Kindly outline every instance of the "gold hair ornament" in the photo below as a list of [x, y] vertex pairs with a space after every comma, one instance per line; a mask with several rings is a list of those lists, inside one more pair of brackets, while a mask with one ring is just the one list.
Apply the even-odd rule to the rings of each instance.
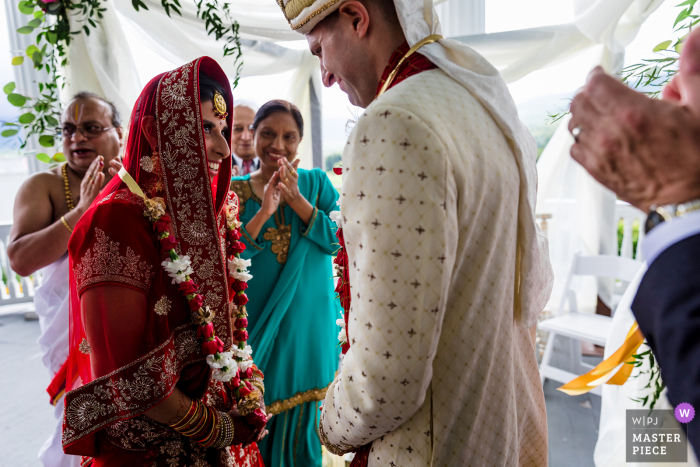
[[213, 102], [216, 116], [221, 119], [225, 119], [228, 115], [226, 102], [224, 96], [219, 92], [215, 90]]

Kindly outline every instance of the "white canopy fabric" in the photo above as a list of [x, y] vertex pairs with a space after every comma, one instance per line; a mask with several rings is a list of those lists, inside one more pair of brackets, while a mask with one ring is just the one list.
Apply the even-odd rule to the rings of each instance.
[[[155, 0], [144, 0], [150, 10], [135, 12], [129, 0], [107, 0], [105, 18], [90, 36], [77, 35], [70, 49], [68, 92], [90, 90], [113, 100], [124, 114], [128, 114], [141, 88], [136, 68], [126, 41], [125, 27], [145, 44], [177, 66], [200, 56], [208, 55], [216, 59], [231, 77], [234, 73], [232, 57], [222, 57], [222, 46], [206, 34], [202, 22], [196, 17], [194, 5], [188, 1], [182, 2], [183, 17], [166, 15], [160, 3]], [[560, 63], [586, 51], [596, 50], [599, 59], [591, 67], [600, 64], [610, 72], [620, 71], [624, 60], [624, 49], [636, 36], [641, 25], [661, 4], [664, 0], [572, 0], [575, 16], [573, 23], [508, 32], [459, 37], [497, 67], [506, 83], [513, 82], [534, 71]], [[538, 162], [539, 184], [536, 211], [554, 214], [549, 231], [551, 257], [557, 279], [551, 301], [556, 303], [573, 252], [580, 249], [586, 254], [612, 253], [616, 246], [613, 234], [615, 196], [591, 179], [568, 155], [572, 141], [563, 121]], [[279, 95], [299, 106], [306, 121], [310, 122], [310, 92], [316, 92], [320, 103], [320, 83], [317, 60], [306, 51], [292, 50], [271, 43], [299, 39], [303, 37], [290, 29], [275, 0], [228, 0], [232, 15], [240, 24], [241, 37], [245, 39], [243, 76], [254, 76], [293, 71], [293, 77]], [[302, 167], [311, 167], [311, 137], [305, 137], [300, 148]], [[588, 291], [596, 291], [594, 282]], [[606, 299], [606, 290], [599, 293]]]

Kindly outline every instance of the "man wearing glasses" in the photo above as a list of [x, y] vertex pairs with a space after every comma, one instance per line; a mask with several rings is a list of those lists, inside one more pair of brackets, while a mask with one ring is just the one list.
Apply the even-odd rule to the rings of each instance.
[[241, 103], [234, 107], [233, 114], [233, 130], [232, 134], [233, 158], [233, 176], [246, 175], [258, 169], [259, 167], [259, 161], [255, 154], [253, 140], [253, 131], [251, 127], [255, 118], [256, 110], [251, 104]]
[[[72, 230], [106, 183], [112, 178], [108, 167], [119, 169], [119, 152], [124, 140], [119, 113], [112, 103], [92, 93], [82, 92], [75, 95], [63, 113], [58, 131], [62, 138], [66, 163], [30, 177], [20, 188], [15, 200], [13, 215], [14, 221], [7, 250], [12, 268], [22, 276], [28, 276], [43, 268], [43, 284], [37, 289], [34, 301], [42, 332], [38, 341], [43, 353], [43, 362], [49, 368], [51, 378], [60, 371], [68, 354], [69, 330], [69, 267], [67, 247]], [[38, 455], [45, 466], [79, 466], [79, 457], [65, 455], [61, 447], [61, 426], [63, 407], [61, 388], [50, 388], [52, 402], [56, 407], [57, 425], [51, 437], [46, 442]]]

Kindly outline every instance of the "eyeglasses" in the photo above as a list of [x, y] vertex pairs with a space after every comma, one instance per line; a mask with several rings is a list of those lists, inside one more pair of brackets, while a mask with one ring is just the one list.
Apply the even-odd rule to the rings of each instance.
[[105, 132], [115, 128], [115, 126], [105, 127], [95, 124], [81, 125], [77, 127], [75, 125], [65, 124], [61, 127], [57, 128], [57, 133], [61, 134], [62, 137], [67, 138], [73, 137], [78, 130], [85, 138], [90, 139], [96, 138], [100, 136]]
[[251, 124], [247, 127], [243, 125], [237, 125], [239, 126], [234, 125], [233, 129], [233, 133], [238, 134], [239, 134], [246, 130], [253, 131], [253, 125]]

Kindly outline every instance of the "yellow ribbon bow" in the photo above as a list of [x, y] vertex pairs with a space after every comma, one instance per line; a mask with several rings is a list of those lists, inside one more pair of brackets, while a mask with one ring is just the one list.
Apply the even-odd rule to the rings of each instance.
[[[629, 377], [634, 367], [633, 364], [635, 360], [633, 356], [644, 341], [644, 337], [642, 334], [636, 321], [635, 321], [627, 335], [621, 347], [608, 358], [603, 361], [589, 372], [576, 378], [557, 389], [572, 396], [584, 394], [603, 384], [623, 385]], [[610, 378], [610, 374], [621, 364], [623, 364], [621, 368]]]

